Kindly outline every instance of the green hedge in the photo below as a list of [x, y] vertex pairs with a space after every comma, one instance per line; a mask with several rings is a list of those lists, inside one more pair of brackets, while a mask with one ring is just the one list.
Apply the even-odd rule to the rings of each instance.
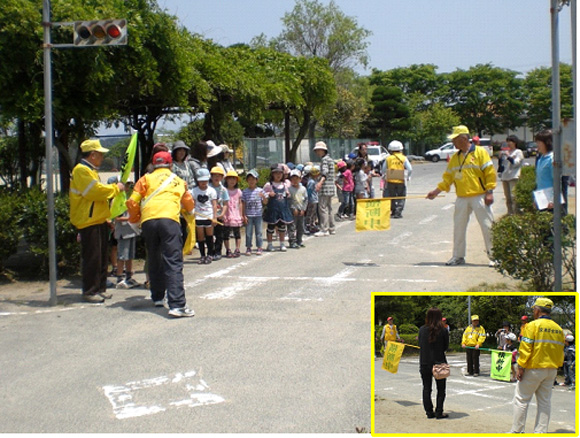
[[18, 244], [22, 235], [18, 221], [19, 219], [19, 197], [17, 193], [12, 193], [5, 191], [0, 191], [0, 222], [2, 225], [0, 228], [0, 242], [3, 242], [0, 246], [0, 272], [4, 272], [4, 263], [11, 255], [16, 254], [18, 248]]

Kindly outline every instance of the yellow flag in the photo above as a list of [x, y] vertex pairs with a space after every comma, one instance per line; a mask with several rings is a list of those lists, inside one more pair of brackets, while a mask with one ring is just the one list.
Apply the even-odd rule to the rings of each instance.
[[391, 199], [357, 199], [356, 218], [356, 231], [377, 230], [386, 230], [390, 229]]
[[391, 341], [388, 341], [384, 354], [384, 358], [382, 368], [383, 369], [394, 374], [396, 374], [398, 370], [399, 363], [404, 349], [404, 344]]

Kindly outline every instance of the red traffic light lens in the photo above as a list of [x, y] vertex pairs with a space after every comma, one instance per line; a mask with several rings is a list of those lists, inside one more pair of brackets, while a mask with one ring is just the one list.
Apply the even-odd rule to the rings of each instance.
[[93, 34], [95, 38], [99, 39], [103, 39], [106, 37], [106, 33], [104, 29], [101, 25], [97, 25], [93, 27]]
[[117, 26], [118, 25], [112, 24], [107, 27], [107, 33], [109, 37], [115, 39], [120, 37], [122, 32], [121, 33], [121, 29]]

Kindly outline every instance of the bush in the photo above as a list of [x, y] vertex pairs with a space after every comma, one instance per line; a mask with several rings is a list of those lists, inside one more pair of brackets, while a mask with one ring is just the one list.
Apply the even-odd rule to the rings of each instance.
[[[531, 282], [532, 290], [540, 292], [553, 290], [554, 281], [553, 252], [554, 239], [553, 234], [553, 215], [548, 212], [536, 212], [504, 217], [492, 227], [493, 258], [497, 261], [496, 269], [503, 274], [507, 274], [514, 278]], [[565, 217], [564, 221], [566, 225], [563, 229], [562, 250], [563, 266], [575, 265], [575, 225], [574, 218]], [[573, 273], [575, 281], [575, 267]]]
[[533, 198], [533, 192], [536, 187], [536, 177], [535, 168], [530, 166], [522, 167], [520, 177], [515, 188], [515, 198], [518, 208], [523, 212], [531, 212], [529, 213], [537, 212]]
[[[270, 169], [268, 168], [263, 168], [261, 169], [255, 169], [257, 170], [259, 175], [258, 182], [258, 187], [264, 187], [264, 186], [268, 181], [269, 183], [270, 173]], [[239, 178], [238, 187], [242, 190], [248, 187], [247, 181], [245, 175]], [[247, 171], [246, 174], [247, 176]]]
[[[22, 195], [19, 224], [26, 240], [30, 246], [32, 252], [43, 257], [42, 269], [44, 273], [48, 272], [48, 234], [47, 211], [47, 194], [37, 189], [32, 189]], [[55, 231], [57, 266], [61, 273], [78, 271], [80, 256], [80, 246], [76, 241], [77, 232], [69, 220], [69, 199], [68, 194], [55, 194]]]
[[399, 333], [417, 333], [419, 332], [419, 328], [416, 325], [412, 324], [402, 324], [398, 326], [398, 329]]
[[9, 257], [17, 252], [18, 244], [21, 237], [22, 236], [18, 222], [19, 213], [18, 212], [18, 193], [0, 192], [0, 222], [2, 225], [0, 228], [0, 242], [3, 242], [0, 246], [0, 273], [4, 271], [4, 263]]

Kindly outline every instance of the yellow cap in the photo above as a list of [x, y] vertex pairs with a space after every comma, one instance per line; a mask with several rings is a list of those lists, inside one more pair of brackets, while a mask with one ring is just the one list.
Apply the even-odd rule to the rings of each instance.
[[225, 173], [224, 169], [219, 166], [215, 166], [211, 169], [210, 173], [212, 174], [216, 174], [225, 175]]
[[231, 169], [226, 173], [226, 178], [229, 177], [234, 177], [239, 179], [239, 175], [238, 174], [235, 170]]
[[544, 307], [547, 308], [551, 309], [553, 306], [553, 301], [547, 298], [545, 298], [541, 297], [543, 298], [539, 298], [534, 302], [534, 306]]
[[465, 125], [460, 125], [453, 127], [453, 129], [452, 134], [447, 137], [451, 140], [462, 134], [470, 135], [469, 130]]
[[477, 320], [479, 320], [479, 316], [477, 315], [472, 315], [471, 319], [472, 321]]
[[105, 153], [109, 152], [109, 150], [105, 148], [102, 147], [100, 141], [97, 139], [93, 140], [86, 140], [81, 143], [81, 150], [83, 153], [95, 151], [98, 152]]

